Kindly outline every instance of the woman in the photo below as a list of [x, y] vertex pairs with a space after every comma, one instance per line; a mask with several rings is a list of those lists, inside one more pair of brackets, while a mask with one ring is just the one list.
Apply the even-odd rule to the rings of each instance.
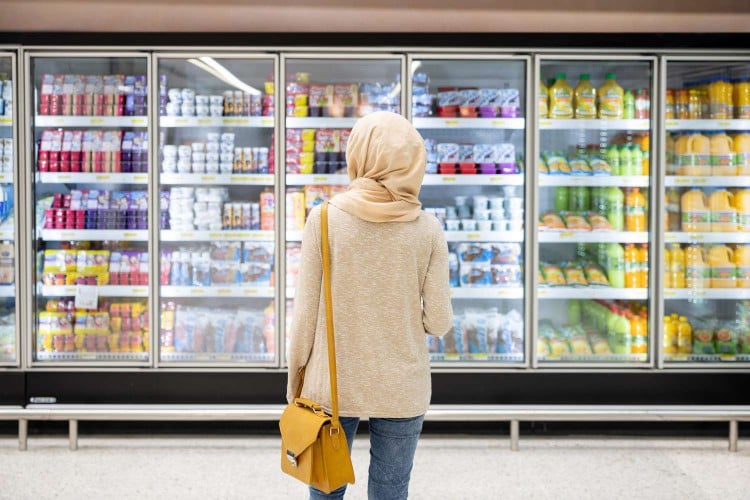
[[[346, 154], [350, 184], [348, 191], [331, 199], [329, 211], [329, 237], [340, 415], [350, 448], [353, 443], [360, 417], [368, 417], [371, 445], [368, 492], [370, 500], [406, 499], [414, 454], [431, 394], [431, 379], [425, 333], [442, 336], [452, 328], [447, 245], [441, 225], [435, 217], [422, 211], [418, 197], [425, 170], [425, 147], [419, 134], [405, 118], [391, 112], [377, 112], [360, 119], [351, 132]], [[331, 408], [322, 275], [320, 207], [314, 208], [308, 219], [303, 233], [301, 265], [297, 285], [288, 358], [289, 368], [287, 399], [291, 402], [299, 380], [299, 369], [306, 366], [302, 396]], [[343, 498], [346, 486], [327, 495], [311, 487], [310, 499]]]

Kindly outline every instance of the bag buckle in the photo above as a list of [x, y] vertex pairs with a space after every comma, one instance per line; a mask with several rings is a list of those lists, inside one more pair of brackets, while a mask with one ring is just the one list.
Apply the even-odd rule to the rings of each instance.
[[293, 467], [297, 467], [298, 463], [295, 455], [292, 451], [288, 450], [286, 452], [286, 457], [289, 461]]
[[337, 427], [331, 426], [329, 429], [329, 436], [331, 436], [331, 438], [334, 434], [334, 428], [336, 432], [335, 433], [337, 436], [340, 432], [340, 427], [336, 426]]

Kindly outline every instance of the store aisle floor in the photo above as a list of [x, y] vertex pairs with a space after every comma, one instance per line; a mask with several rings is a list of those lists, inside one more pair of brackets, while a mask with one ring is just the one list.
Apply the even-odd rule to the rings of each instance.
[[[750, 488], [750, 443], [740, 441], [740, 453], [727, 453], [725, 440], [572, 438], [528, 438], [521, 441], [521, 453], [510, 453], [507, 438], [491, 436], [483, 438], [427, 435], [420, 441], [413, 475], [410, 498], [417, 500], [506, 499], [679, 499], [747, 499]], [[81, 437], [79, 451], [69, 452], [65, 437], [31, 437], [28, 452], [18, 452], [16, 439], [0, 437], [0, 499], [22, 500], [27, 499], [156, 499], [160, 500], [179, 499], [306, 499], [304, 488], [278, 471], [278, 440], [272, 437], [206, 437], [202, 436], [116, 437]], [[366, 499], [368, 446], [366, 436], [360, 435], [355, 445], [354, 460], [358, 483], [351, 487], [347, 499]]]

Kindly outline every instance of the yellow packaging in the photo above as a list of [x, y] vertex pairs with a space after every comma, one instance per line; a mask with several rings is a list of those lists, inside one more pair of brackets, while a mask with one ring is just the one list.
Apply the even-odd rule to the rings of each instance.
[[301, 191], [297, 189], [291, 189], [287, 191], [286, 198], [286, 226], [288, 230], [297, 231], [303, 230], [304, 228], [306, 218], [305, 201], [305, 194]]
[[549, 117], [552, 119], [568, 119], [573, 118], [574, 114], [573, 109], [573, 96], [574, 92], [572, 87], [565, 80], [565, 74], [561, 73], [556, 75], [556, 81], [549, 89]]
[[275, 85], [273, 81], [266, 81], [264, 84], [264, 89], [266, 94], [271, 94], [271, 95], [275, 94]]
[[599, 109], [598, 114], [600, 119], [622, 119], [624, 108], [624, 90], [615, 82], [615, 75], [609, 72], [605, 77], [605, 83], [599, 88], [598, 93]]
[[590, 81], [588, 74], [581, 74], [579, 83], [575, 89], [574, 96], [574, 106], [575, 118], [584, 119], [593, 119], [597, 117], [596, 100], [597, 93], [596, 89]]

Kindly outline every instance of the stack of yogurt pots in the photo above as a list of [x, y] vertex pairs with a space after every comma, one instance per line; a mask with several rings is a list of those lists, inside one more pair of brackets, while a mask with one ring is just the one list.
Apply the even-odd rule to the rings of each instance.
[[208, 188], [174, 187], [170, 190], [169, 199], [169, 225], [172, 230], [183, 231], [199, 230], [208, 231], [217, 231], [222, 230], [222, 205], [228, 198], [228, 188]]
[[234, 164], [234, 151], [235, 133], [207, 133], [207, 143], [195, 142], [189, 145], [164, 145], [163, 150], [162, 171], [166, 173], [176, 173], [185, 174], [189, 173], [202, 174], [214, 174], [218, 173], [229, 174], [233, 172]]
[[516, 195], [516, 187], [506, 185], [503, 189], [503, 196], [488, 196], [484, 195], [466, 196], [455, 196], [455, 205], [444, 207], [427, 209], [428, 211], [437, 217], [443, 224], [446, 231], [517, 232], [522, 231], [524, 226], [524, 211], [523, 198]]
[[173, 88], [168, 91], [168, 100], [165, 107], [166, 116], [201, 117], [221, 117], [224, 113], [224, 97], [221, 95], [196, 95], [194, 90], [189, 88], [179, 89]]

